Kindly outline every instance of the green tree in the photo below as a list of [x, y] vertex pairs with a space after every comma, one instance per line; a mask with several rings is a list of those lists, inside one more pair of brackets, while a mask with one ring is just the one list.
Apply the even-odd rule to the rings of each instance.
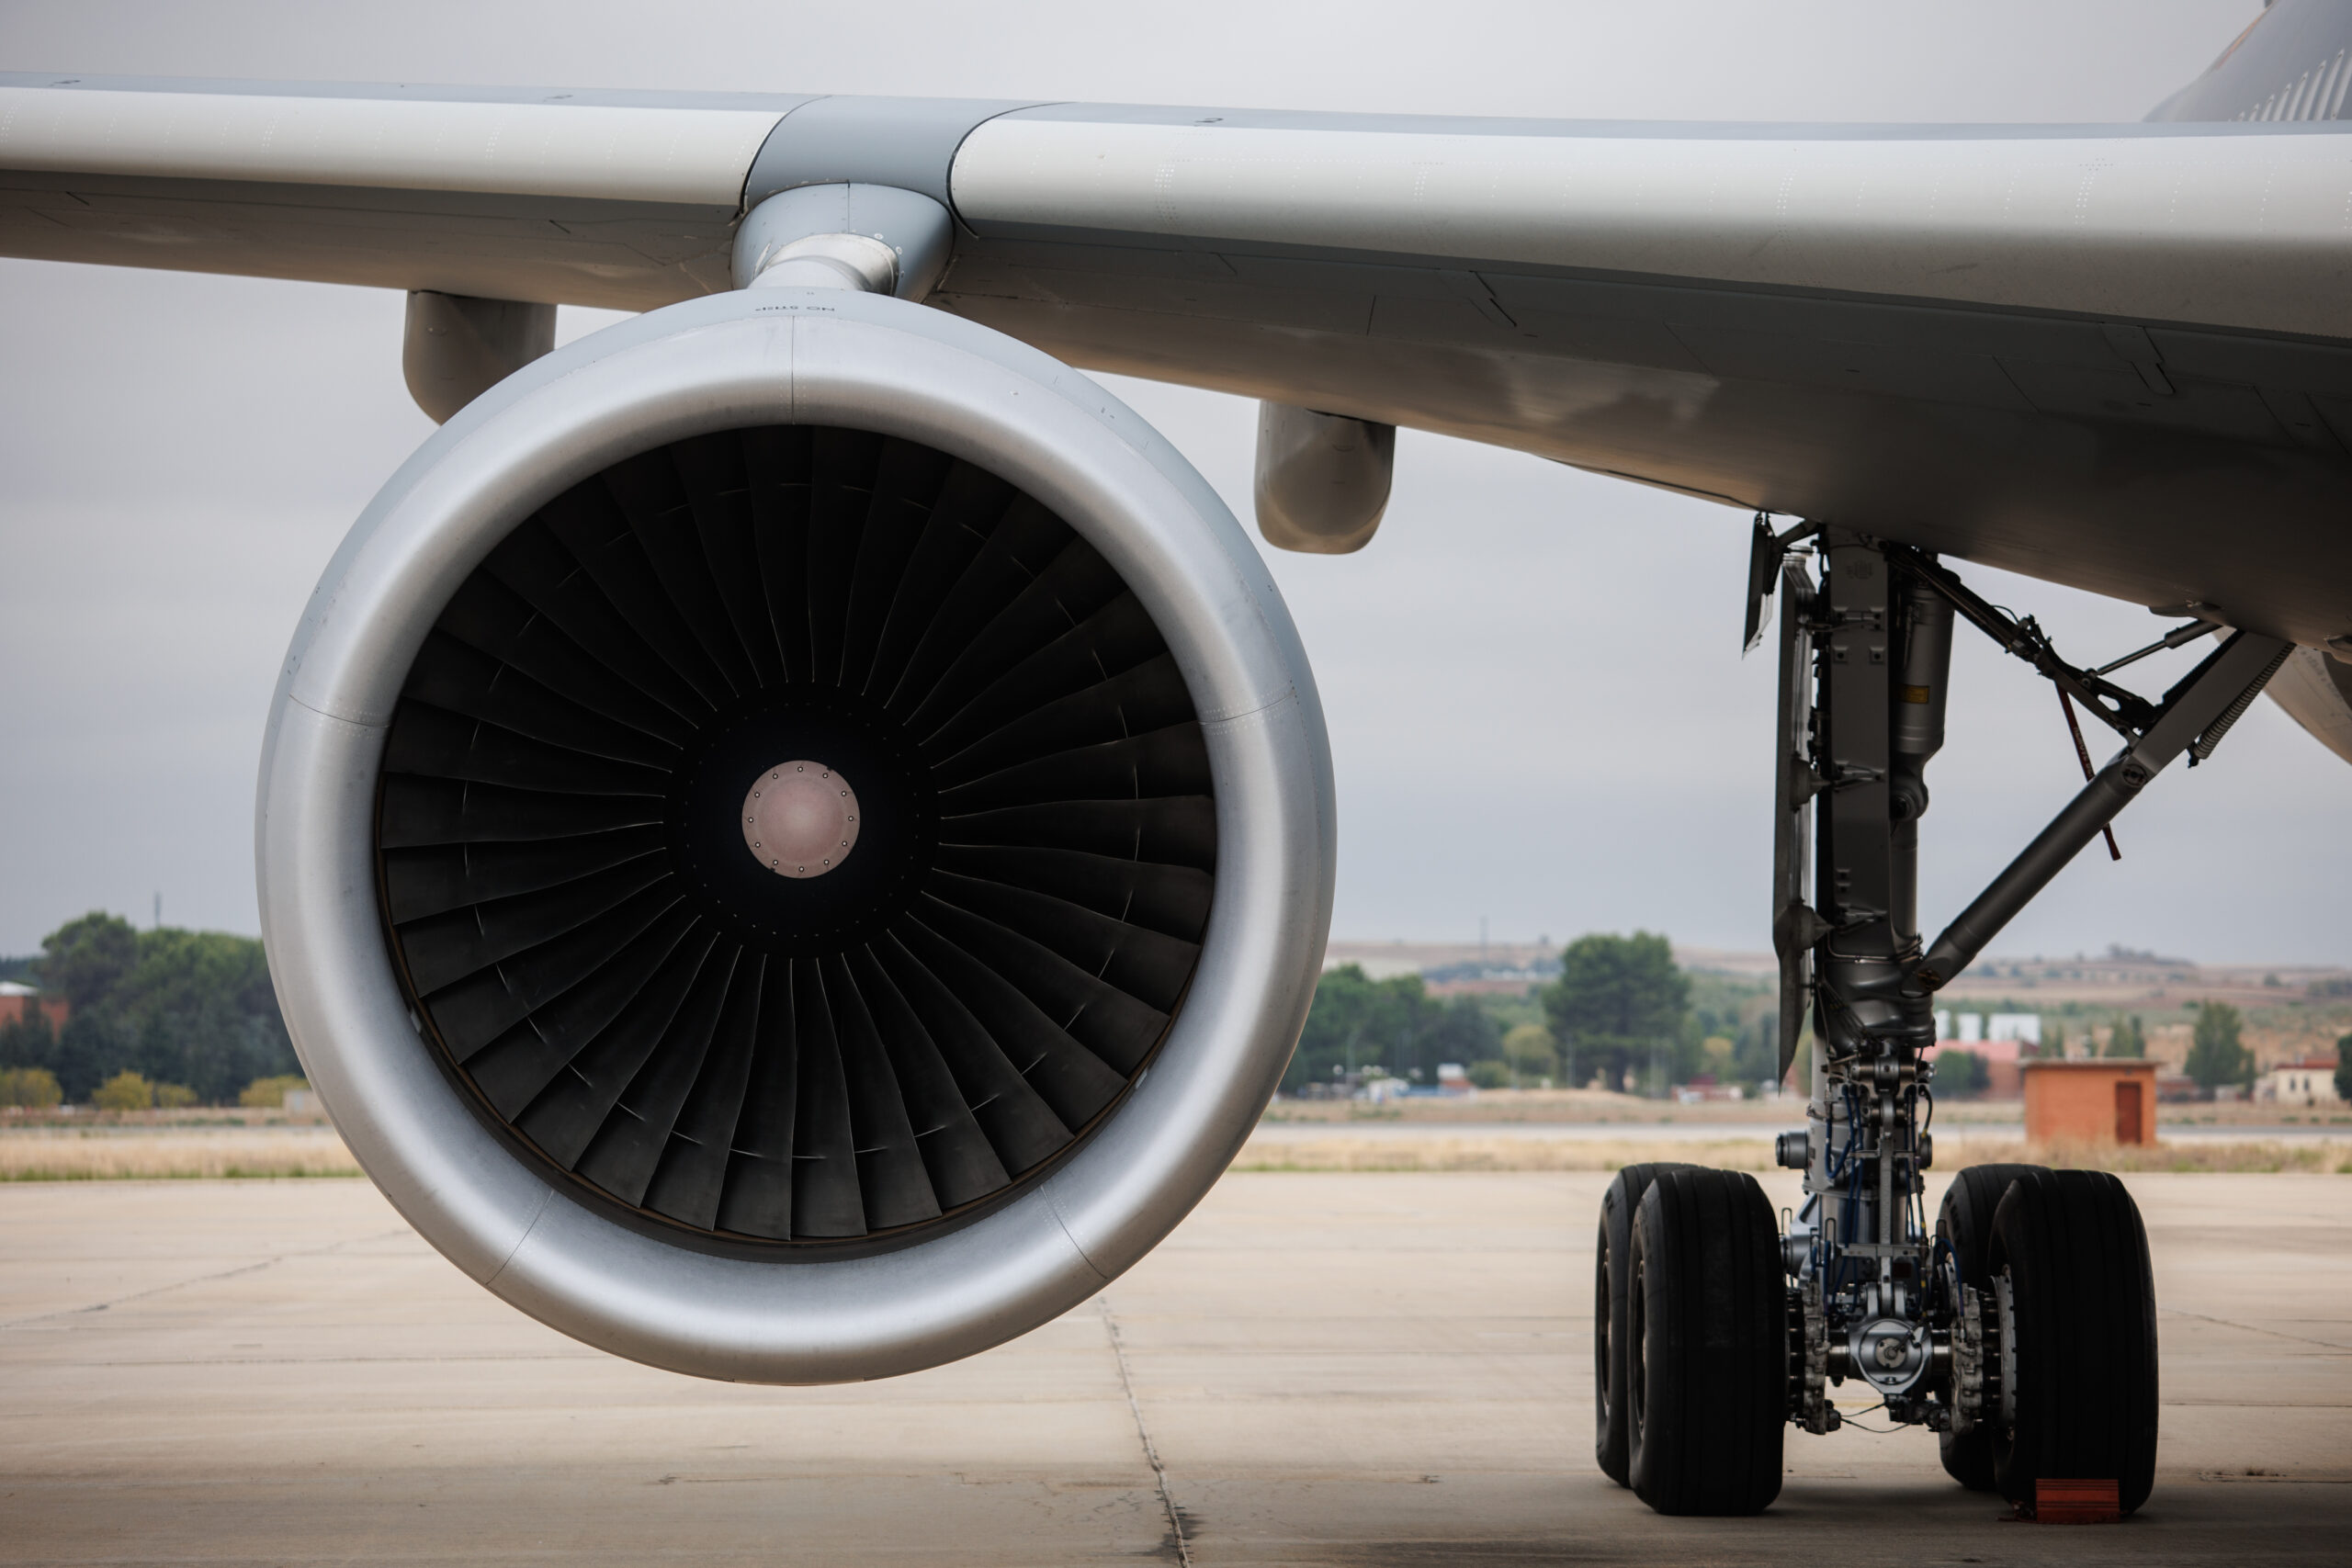
[[1989, 1069], [1979, 1053], [1960, 1049], [1947, 1049], [1937, 1052], [1935, 1062], [1934, 1090], [1939, 1098], [1962, 1098], [1981, 1095], [1989, 1085]]
[[254, 1078], [299, 1071], [258, 941], [225, 933], [164, 929], [140, 933], [119, 918], [96, 912], [68, 923], [44, 939], [39, 976], [45, 989], [63, 994], [74, 1010], [53, 1037], [0, 1032], [0, 1066], [42, 1066], [54, 1072], [69, 1100], [84, 1100], [110, 1077], [128, 1070], [153, 1080], [185, 1086], [201, 1101], [228, 1102]]
[[93, 1010], [103, 1004], [139, 962], [139, 937], [128, 920], [97, 910], [65, 924], [43, 939], [40, 975], [43, 989], [62, 994], [74, 1012]]
[[1650, 1076], [1667, 1075], [1681, 1065], [1690, 984], [1674, 963], [1665, 935], [1636, 931], [1631, 937], [1600, 933], [1584, 936], [1563, 950], [1561, 977], [1543, 992], [1545, 1012], [1563, 1054], [1567, 1082], [1579, 1086], [1599, 1073], [1606, 1088], [1620, 1088], [1629, 1069], [1642, 1068]]
[[2113, 1025], [2104, 1055], [2111, 1058], [2141, 1059], [2146, 1055], [2146, 1041], [2142, 1020], [2137, 1014], [2127, 1018], [2119, 1017]]
[[2338, 1063], [2333, 1077], [2339, 1096], [2348, 1101], [2352, 1101], [2352, 1032], [2338, 1038], [2336, 1044]]
[[1429, 996], [1418, 974], [1373, 981], [1358, 964], [1346, 964], [1322, 975], [1301, 1039], [1283, 1078], [1283, 1090], [1294, 1093], [1309, 1082], [1329, 1083], [1339, 1074], [1376, 1066], [1396, 1077], [1433, 1085], [1439, 1063], [1469, 1064], [1500, 1057], [1500, 1031], [1490, 1015], [1467, 996], [1442, 1001]]
[[46, 1068], [27, 1066], [0, 1069], [0, 1106], [49, 1110], [60, 1104], [62, 1097], [58, 1081]]
[[117, 1008], [136, 1042], [135, 1066], [148, 1077], [187, 1086], [206, 1103], [230, 1102], [254, 1078], [299, 1070], [279, 1015], [260, 942], [229, 933], [164, 929], [141, 935], [139, 962], [117, 989]]
[[1502, 1059], [1521, 1086], [1526, 1087], [1540, 1079], [1557, 1077], [1558, 1068], [1556, 1047], [1550, 1032], [1542, 1025], [1531, 1022], [1518, 1025], [1503, 1034], [1501, 1042]]
[[2222, 1085], [2251, 1083], [2254, 1074], [2254, 1059], [2241, 1043], [2242, 1019], [2237, 1010], [2229, 1004], [2208, 1000], [2199, 1004], [2192, 1044], [2186, 1062], [2186, 1073], [2201, 1087], [2209, 1089]]
[[20, 1069], [52, 1073], [57, 1064], [58, 1047], [57, 1033], [36, 995], [22, 1016], [0, 1024], [0, 1070]]
[[236, 1103], [247, 1109], [283, 1109], [287, 1093], [290, 1090], [306, 1090], [310, 1087], [304, 1078], [296, 1075], [278, 1075], [254, 1079], [240, 1093]]
[[153, 1103], [153, 1087], [142, 1075], [126, 1069], [110, 1077], [92, 1093], [92, 1103], [99, 1111], [128, 1111], [150, 1109]]
[[[1741, 976], [1699, 972], [1687, 974], [1690, 990], [1684, 1037], [1690, 1044], [1681, 1052], [1681, 1066], [1704, 1067], [1725, 1083], [1763, 1084], [1775, 1078], [1779, 1070], [1777, 1045], [1777, 985]], [[1705, 1048], [1704, 1042], [1714, 1036], [1732, 1042], [1729, 1062]]]

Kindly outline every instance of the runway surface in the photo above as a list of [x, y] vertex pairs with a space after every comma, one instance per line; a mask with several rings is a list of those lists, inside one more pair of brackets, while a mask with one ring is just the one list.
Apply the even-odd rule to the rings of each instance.
[[[1791, 1436], [1781, 1501], [1755, 1520], [1659, 1519], [1590, 1464], [1589, 1235], [1599, 1174], [1230, 1175], [1170, 1241], [1094, 1303], [994, 1353], [887, 1384], [776, 1390], [704, 1383], [636, 1367], [579, 1347], [504, 1307], [430, 1251], [363, 1181], [0, 1185], [0, 1562], [926, 1563], [1467, 1564], [1559, 1562], [2343, 1562], [2352, 1525], [2352, 1179], [2335, 1176], [2155, 1175], [2126, 1178], [2148, 1217], [2158, 1270], [2165, 1383], [2160, 1481], [2149, 1507], [2124, 1526], [2070, 1529], [1997, 1521], [1999, 1504], [1948, 1483], [1927, 1434]], [[1767, 1190], [1788, 1202], [1794, 1179], [1776, 1172]]]

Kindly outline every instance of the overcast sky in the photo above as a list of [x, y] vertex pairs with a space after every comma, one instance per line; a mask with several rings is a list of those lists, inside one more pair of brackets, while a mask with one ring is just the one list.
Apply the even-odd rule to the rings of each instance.
[[[2259, 8], [2255, 0], [1871, 4], [1184, 4], [598, 5], [0, 5], [0, 70], [947, 95], [1600, 118], [2052, 120], [2132, 119], [2197, 73]], [[399, 294], [293, 284], [0, 261], [0, 952], [26, 952], [63, 918], [96, 906], [147, 919], [156, 892], [168, 922], [254, 931], [250, 837], [254, 767], [275, 669], [300, 604], [345, 527], [430, 426], [401, 385]], [[1482, 915], [1498, 939], [1645, 926], [1695, 945], [1768, 946], [1770, 656], [1737, 657], [1745, 516], [1507, 453], [1405, 432], [1389, 518], [1363, 555], [1272, 561], [1317, 664], [1339, 761], [1343, 845], [1335, 937], [1475, 941]], [[2122, 942], [2217, 961], [2346, 962], [2342, 890], [2352, 884], [2352, 774], [2266, 702], [2208, 767], [2169, 774], [2118, 824], [2126, 861], [2085, 857], [1996, 948], [2065, 953]], [[1964, 902], [2080, 784], [2054, 698], [2029, 671], [1963, 639], [1947, 752], [1933, 770], [1921, 903], [1931, 930]], [[1253, 408], [1211, 393], [1114, 380], [1247, 517]], [[2113, 657], [2157, 628], [2143, 609], [1981, 571], [1989, 596], [2037, 614], [2080, 659]], [[566, 310], [566, 337], [613, 318]]]

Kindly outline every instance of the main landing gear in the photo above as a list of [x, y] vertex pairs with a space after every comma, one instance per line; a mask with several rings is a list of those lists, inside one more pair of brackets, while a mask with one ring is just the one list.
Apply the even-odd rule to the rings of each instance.
[[[1597, 1455], [1602, 1470], [1663, 1514], [1753, 1514], [1778, 1495], [1786, 1428], [1826, 1435], [1844, 1422], [1830, 1390], [1856, 1382], [1880, 1419], [1937, 1432], [1946, 1470], [1963, 1484], [2030, 1505], [2038, 1480], [2112, 1481], [2125, 1513], [2147, 1498], [2156, 1442], [2156, 1337], [2149, 1248], [2135, 1204], [2112, 1175], [2019, 1165], [1968, 1167], [1951, 1179], [1930, 1234], [1921, 1206], [1932, 1157], [1933, 997], [2176, 757], [2208, 758], [2290, 651], [2283, 640], [2196, 621], [2094, 672], [2064, 663], [2038, 626], [1982, 601], [1934, 558], [1907, 547], [1810, 524], [1776, 536], [1759, 521], [1751, 573], [1750, 645], [1768, 594], [1781, 598], [1773, 931], [1781, 961], [1780, 1065], [1785, 1077], [1809, 1014], [1815, 1032], [1806, 1129], [1780, 1139], [1780, 1163], [1804, 1171], [1804, 1201], [1783, 1234], [1752, 1176], [1667, 1164], [1625, 1168], [1603, 1197], [1595, 1280]], [[1924, 947], [1916, 912], [1917, 828], [1929, 801], [1923, 771], [1941, 746], [1954, 615], [1968, 620], [2123, 737], [2124, 748], [1939, 936]], [[2219, 631], [2224, 640], [2160, 700], [2143, 699], [2105, 678], [2140, 657]]]

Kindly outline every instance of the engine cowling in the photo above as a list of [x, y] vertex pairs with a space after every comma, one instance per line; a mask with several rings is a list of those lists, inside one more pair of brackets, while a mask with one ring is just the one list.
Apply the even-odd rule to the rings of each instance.
[[999, 1344], [1079, 1303], [1161, 1239], [1221, 1174], [1279, 1080], [1310, 1001], [1329, 919], [1335, 834], [1329, 754], [1310, 671], [1288, 615], [1239, 525], [1182, 457], [1095, 382], [990, 330], [887, 297], [771, 288], [666, 308], [531, 364], [451, 420], [382, 489], [328, 567], [288, 651], [265, 745], [256, 822], [263, 927], [283, 1009], [307, 1072], [358, 1161], [426, 1239], [495, 1293], [554, 1327], [625, 1357], [696, 1375], [773, 1382], [848, 1382], [916, 1370]]
[[2352, 762], [2352, 652], [2340, 657], [2316, 649], [2298, 648], [2292, 651], [2266, 688], [2267, 693], [2317, 740], [2345, 760]]

